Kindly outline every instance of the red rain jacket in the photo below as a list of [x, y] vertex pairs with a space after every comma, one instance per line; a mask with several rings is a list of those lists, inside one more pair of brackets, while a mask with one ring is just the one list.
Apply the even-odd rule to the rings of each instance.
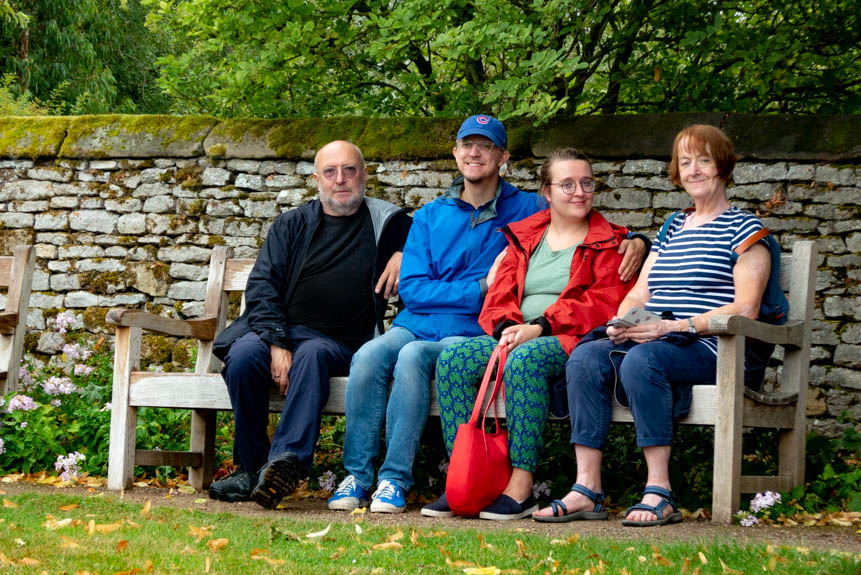
[[[582, 337], [594, 328], [607, 322], [616, 312], [621, 301], [636, 282], [636, 278], [624, 283], [620, 280], [618, 271], [623, 255], [616, 253], [620, 244], [626, 237], [628, 229], [610, 223], [594, 209], [588, 215], [589, 229], [583, 243], [576, 247], [572, 260], [569, 283], [558, 299], [545, 310], [544, 318], [550, 327], [550, 335], [558, 337], [566, 353], [570, 353]], [[487, 334], [493, 334], [499, 326], [524, 323], [520, 308], [527, 268], [531, 254], [536, 250], [550, 221], [550, 210], [544, 210], [529, 217], [501, 228], [509, 242], [508, 251], [486, 296], [478, 322]]]

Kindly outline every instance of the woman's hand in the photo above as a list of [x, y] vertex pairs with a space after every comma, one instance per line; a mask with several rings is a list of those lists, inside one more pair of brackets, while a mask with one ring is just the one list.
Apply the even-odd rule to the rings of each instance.
[[498, 254], [493, 263], [486, 277], [487, 286], [489, 287], [493, 285], [498, 271], [501, 264], [507, 252], [507, 247]]
[[542, 326], [533, 324], [518, 324], [504, 329], [499, 340], [499, 344], [506, 344], [508, 353], [519, 345], [540, 336], [542, 332]]
[[[686, 328], [680, 329], [680, 321], [686, 325], [686, 322], [679, 320], [671, 320], [663, 319], [659, 321], [651, 322], [625, 328], [625, 339], [629, 339], [637, 343], [643, 343], [655, 340], [673, 331], [685, 331]], [[610, 329], [613, 329], [608, 327], [608, 334]]]

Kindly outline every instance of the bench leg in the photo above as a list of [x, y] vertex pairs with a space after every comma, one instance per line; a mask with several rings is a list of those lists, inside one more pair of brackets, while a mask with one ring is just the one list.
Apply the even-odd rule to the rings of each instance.
[[191, 423], [190, 452], [200, 452], [202, 456], [201, 467], [189, 467], [189, 484], [196, 489], [204, 489], [208, 488], [213, 478], [214, 470], [216, 410], [192, 410]]
[[715, 431], [712, 518], [713, 522], [727, 524], [731, 523], [733, 515], [739, 506], [741, 481], [741, 440], [743, 397], [744, 349], [744, 336], [739, 336], [719, 337], [719, 346], [716, 383], [718, 388], [717, 397]]
[[116, 331], [112, 395], [108, 469], [108, 490], [120, 490], [130, 487], [133, 479], [136, 436], [136, 416], [137, 408], [130, 406], [130, 372], [139, 366], [141, 328], [118, 327]]

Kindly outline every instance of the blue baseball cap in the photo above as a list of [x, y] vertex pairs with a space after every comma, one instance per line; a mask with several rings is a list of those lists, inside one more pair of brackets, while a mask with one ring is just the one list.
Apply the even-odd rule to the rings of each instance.
[[486, 115], [474, 115], [465, 120], [462, 124], [457, 134], [458, 141], [470, 135], [481, 135], [490, 139], [494, 144], [503, 149], [507, 149], [507, 134], [501, 122], [493, 117]]

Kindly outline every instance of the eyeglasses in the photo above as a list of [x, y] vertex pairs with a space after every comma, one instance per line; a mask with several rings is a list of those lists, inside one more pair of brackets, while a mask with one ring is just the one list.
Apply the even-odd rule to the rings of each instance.
[[[340, 167], [340, 171], [345, 179], [352, 179], [358, 175], [359, 167], [348, 165]], [[326, 179], [331, 181], [337, 178], [339, 169], [338, 167], [327, 167], [322, 170], [322, 174]]]
[[479, 140], [457, 140], [457, 147], [462, 150], [469, 152], [475, 147], [480, 153], [488, 153], [497, 147], [495, 144], [489, 141]]
[[[563, 193], [570, 195], [575, 192], [578, 182], [575, 180], [566, 180], [562, 182], [547, 182], [551, 186], [556, 185], [561, 187]], [[595, 192], [595, 180], [591, 178], [584, 178], [578, 181], [581, 189], [584, 194], [590, 194]]]

